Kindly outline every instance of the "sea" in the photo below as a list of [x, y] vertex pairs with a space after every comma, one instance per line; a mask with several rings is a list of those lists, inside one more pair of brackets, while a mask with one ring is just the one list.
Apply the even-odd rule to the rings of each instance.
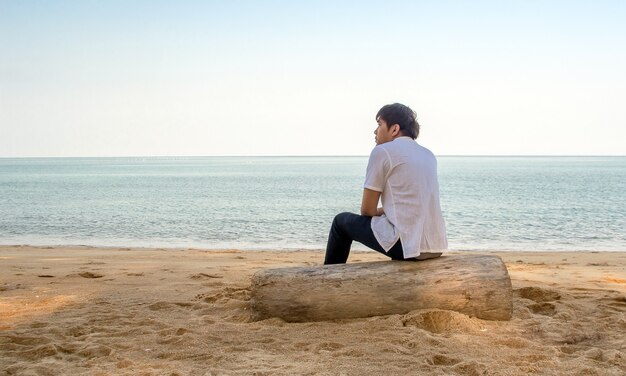
[[[131, 157], [109, 158], [0, 158], [0, 245], [68, 245], [259, 250], [324, 249], [333, 217], [340, 212], [359, 212], [367, 156], [342, 157]], [[451, 250], [626, 251], [626, 157], [458, 156], [438, 156], [438, 165], [441, 201]], [[355, 243], [356, 250], [366, 248]]]

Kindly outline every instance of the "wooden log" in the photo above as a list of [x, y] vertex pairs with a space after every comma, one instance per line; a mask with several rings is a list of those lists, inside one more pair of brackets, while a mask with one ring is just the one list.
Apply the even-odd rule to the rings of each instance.
[[490, 320], [509, 320], [512, 315], [512, 287], [506, 266], [499, 257], [486, 255], [452, 255], [424, 261], [384, 261], [308, 267], [295, 267], [260, 270], [252, 276], [251, 306], [255, 320], [278, 317], [290, 322], [300, 322], [365, 317], [394, 314], [401, 314], [420, 309], [439, 309], [456, 311], [478, 318]]

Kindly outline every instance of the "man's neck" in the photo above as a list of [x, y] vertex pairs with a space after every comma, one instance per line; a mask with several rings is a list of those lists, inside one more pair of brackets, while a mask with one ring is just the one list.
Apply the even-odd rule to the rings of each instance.
[[400, 138], [410, 138], [410, 137], [405, 135], [401, 133], [400, 132], [397, 136], [392, 139], [392, 141]]

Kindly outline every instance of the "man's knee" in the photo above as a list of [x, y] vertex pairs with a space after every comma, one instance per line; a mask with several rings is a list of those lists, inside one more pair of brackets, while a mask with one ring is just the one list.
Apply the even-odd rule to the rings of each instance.
[[346, 228], [346, 226], [349, 221], [349, 217], [354, 214], [348, 212], [344, 212], [336, 215], [333, 220], [332, 226], [335, 230], [342, 231]]
[[354, 214], [349, 212], [343, 212], [338, 214], [334, 217], [333, 224], [333, 225], [343, 227], [349, 222], [350, 217], [354, 216]]
[[338, 214], [334, 217], [334, 221], [339, 221], [343, 222], [349, 217], [352, 215], [353, 215], [353, 213], [347, 212], [343, 212]]

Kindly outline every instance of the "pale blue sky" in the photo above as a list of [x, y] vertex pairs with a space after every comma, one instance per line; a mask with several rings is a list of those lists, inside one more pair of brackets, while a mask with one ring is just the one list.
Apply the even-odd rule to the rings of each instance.
[[406, 103], [416, 111], [423, 128], [418, 141], [440, 155], [461, 154], [626, 155], [626, 1], [235, 1], [0, 1], [0, 157], [37, 156], [216, 155], [367, 155], [373, 146], [374, 115], [382, 105], [394, 102]]

